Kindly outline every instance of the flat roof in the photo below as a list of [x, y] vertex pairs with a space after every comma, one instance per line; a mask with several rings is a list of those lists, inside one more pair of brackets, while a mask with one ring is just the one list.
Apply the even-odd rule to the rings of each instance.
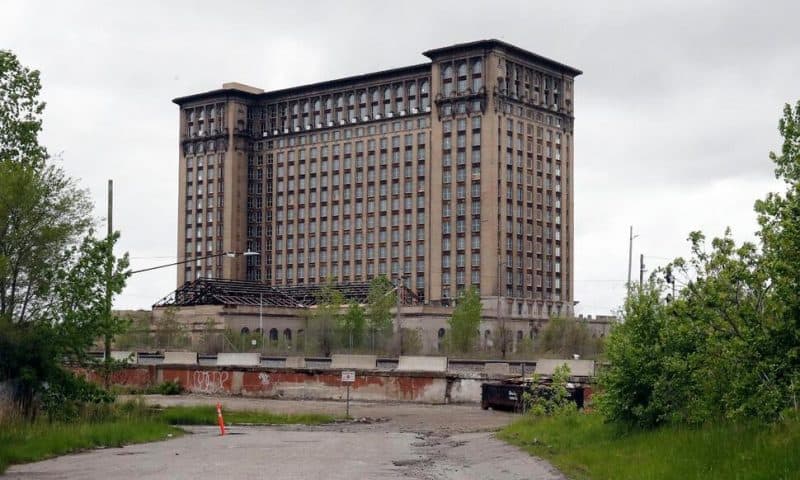
[[318, 82], [276, 90], [268, 91], [257, 94], [237, 88], [223, 88], [176, 98], [171, 100], [178, 105], [210, 96], [231, 95], [237, 95], [253, 99], [257, 98], [266, 99], [277, 96], [289, 96], [309, 90], [320, 90], [354, 83], [365, 82], [389, 76], [395, 76], [427, 72], [430, 68], [431, 62], [395, 68]]
[[573, 67], [540, 55], [503, 41], [496, 39], [486, 39], [475, 41], [457, 44], [425, 51], [422, 54], [432, 59], [437, 56], [447, 54], [461, 50], [476, 49], [492, 49], [496, 48], [512, 52], [520, 56], [530, 58], [533, 62], [545, 65], [556, 70], [560, 70], [573, 76], [577, 76], [583, 73], [583, 72]]
[[[175, 98], [171, 101], [178, 105], [211, 97], [232, 96], [252, 100], [265, 100], [273, 97], [290, 96], [312, 90], [321, 90], [374, 80], [385, 77], [422, 73], [430, 70], [431, 62], [367, 73], [264, 92], [256, 88], [233, 82], [223, 84], [223, 88]], [[461, 50], [478, 49], [501, 49], [529, 59], [533, 62], [575, 76], [582, 74], [580, 70], [497, 39], [486, 39], [471, 42], [456, 44], [426, 51], [422, 54], [432, 59], [437, 56], [444, 55]]]

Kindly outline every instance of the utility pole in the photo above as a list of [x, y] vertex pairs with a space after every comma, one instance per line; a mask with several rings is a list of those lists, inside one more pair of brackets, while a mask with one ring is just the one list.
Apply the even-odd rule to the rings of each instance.
[[113, 179], [108, 179], [107, 206], [107, 242], [109, 243], [106, 262], [105, 316], [104, 349], [105, 368], [104, 375], [105, 384], [108, 386], [110, 374], [109, 368], [111, 356], [111, 333], [110, 333], [112, 321], [111, 297], [111, 281], [113, 265], [113, 247], [111, 240], [113, 233]]
[[640, 253], [640, 280], [639, 282], [641, 287], [643, 285], [644, 271], [645, 273], [644, 255]]
[[263, 290], [259, 296], [259, 333], [261, 338], [259, 339], [261, 348], [259, 350], [263, 353], [265, 340], [264, 336], [263, 321]]
[[398, 279], [397, 293], [396, 318], [397, 325], [400, 343], [399, 348], [400, 355], [404, 355], [403, 335], [401, 311], [402, 299], [403, 280], [403, 276], [401, 274]]
[[633, 228], [634, 227], [630, 226], [629, 243], [629, 251], [628, 266], [627, 285], [628, 293], [630, 293], [631, 283], [632, 259], [632, 244], [634, 236], [633, 235]]

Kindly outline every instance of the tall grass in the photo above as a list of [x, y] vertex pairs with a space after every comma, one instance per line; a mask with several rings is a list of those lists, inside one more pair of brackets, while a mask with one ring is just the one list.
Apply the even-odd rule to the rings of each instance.
[[[217, 415], [215, 406], [176, 406], [158, 410], [149, 407], [140, 399], [122, 403], [102, 405], [90, 405], [83, 408], [78, 419], [68, 423], [49, 422], [44, 419], [31, 422], [9, 415], [0, 421], [0, 475], [12, 464], [31, 462], [90, 448], [103, 447], [117, 447], [129, 444], [161, 440], [184, 433], [174, 425], [217, 425]], [[244, 424], [266, 425], [287, 424], [317, 425], [334, 421], [334, 416], [318, 414], [276, 414], [260, 411], [224, 411], [225, 425]]]
[[[223, 411], [223, 417], [226, 425], [244, 424], [265, 425], [274, 425], [293, 424], [316, 425], [334, 422], [334, 416], [322, 414], [274, 414], [269, 412], [244, 410], [242, 411]], [[217, 414], [215, 406], [175, 406], [166, 408], [160, 413], [160, 417], [166, 422], [173, 425], [217, 425]]]
[[771, 480], [800, 478], [800, 419], [793, 417], [773, 425], [753, 424], [714, 424], [700, 428], [666, 427], [651, 431], [627, 430], [605, 423], [598, 414], [577, 414], [569, 417], [540, 418], [523, 418], [498, 433], [498, 437], [521, 447], [530, 453], [547, 459], [571, 478], [601, 480], [697, 479], [710, 480], [767, 479]]
[[79, 419], [69, 423], [51, 422], [42, 419], [32, 422], [8, 415], [0, 424], [0, 473], [4, 472], [9, 465], [40, 460], [89, 448], [104, 447], [118, 447], [127, 444], [155, 441], [182, 434], [182, 430], [169, 425], [154, 414], [141, 402], [134, 401], [120, 404], [91, 406], [84, 408]]

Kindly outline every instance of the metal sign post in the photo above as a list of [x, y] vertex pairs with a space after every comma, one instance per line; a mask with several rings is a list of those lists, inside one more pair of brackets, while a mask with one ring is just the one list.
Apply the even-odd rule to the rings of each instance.
[[350, 388], [350, 384], [355, 382], [355, 371], [341, 371], [341, 382], [346, 384], [346, 417], [348, 418], [350, 417], [349, 410], [349, 402], [350, 398], [349, 394]]

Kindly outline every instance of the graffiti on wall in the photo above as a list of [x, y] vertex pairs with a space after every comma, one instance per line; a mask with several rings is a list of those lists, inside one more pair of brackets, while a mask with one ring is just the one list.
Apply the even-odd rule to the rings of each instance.
[[230, 374], [226, 371], [210, 371], [204, 370], [202, 371], [195, 371], [193, 377], [193, 386], [192, 390], [197, 393], [212, 394], [225, 393], [225, 385], [229, 378]]

